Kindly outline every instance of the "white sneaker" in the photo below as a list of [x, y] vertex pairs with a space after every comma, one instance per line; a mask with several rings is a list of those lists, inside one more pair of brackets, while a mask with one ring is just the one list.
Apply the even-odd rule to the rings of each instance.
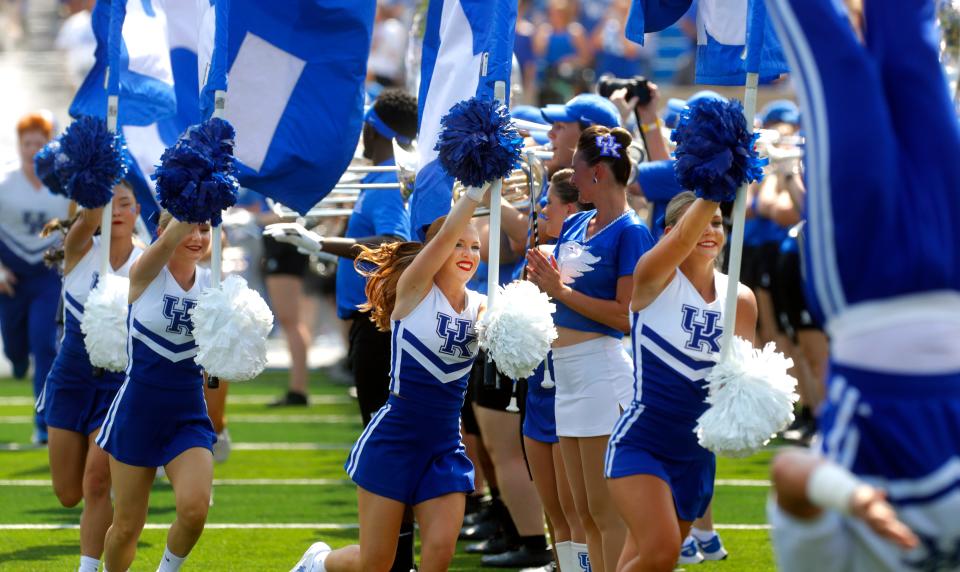
[[695, 539], [700, 552], [703, 556], [705, 560], [716, 561], [726, 559], [728, 555], [718, 534], [714, 534], [710, 540], [705, 542]]
[[678, 561], [678, 565], [697, 564], [703, 562], [704, 558], [699, 549], [697, 542], [692, 536], [688, 536], [682, 544], [680, 554]]
[[216, 463], [221, 463], [227, 460], [231, 451], [231, 440], [229, 432], [227, 428], [224, 428], [217, 436], [217, 440], [213, 446], [213, 458]]
[[310, 546], [301, 558], [290, 572], [325, 572], [323, 562], [332, 550], [330, 546], [323, 542], [316, 542]]
[[164, 479], [166, 477], [165, 468], [162, 466], [158, 467], [157, 466], [157, 470], [155, 474], [155, 481], [159, 481]]

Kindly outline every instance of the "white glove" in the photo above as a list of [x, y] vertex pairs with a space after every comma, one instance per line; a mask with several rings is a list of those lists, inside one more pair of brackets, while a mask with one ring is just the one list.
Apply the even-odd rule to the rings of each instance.
[[315, 255], [322, 252], [323, 237], [312, 231], [308, 230], [299, 223], [277, 223], [269, 225], [264, 229], [263, 234], [271, 237], [280, 242], [291, 244], [297, 247], [298, 251], [307, 255]]

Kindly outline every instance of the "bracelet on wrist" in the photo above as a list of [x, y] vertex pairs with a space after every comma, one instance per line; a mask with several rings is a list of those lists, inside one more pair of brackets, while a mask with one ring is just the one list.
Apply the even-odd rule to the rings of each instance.
[[661, 128], [663, 124], [659, 117], [653, 121], [645, 124], [641, 124], [640, 128], [643, 133], [647, 133], [652, 132]]

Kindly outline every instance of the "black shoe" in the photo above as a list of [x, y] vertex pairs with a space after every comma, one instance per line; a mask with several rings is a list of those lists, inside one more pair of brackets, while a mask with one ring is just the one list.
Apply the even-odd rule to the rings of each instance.
[[552, 553], [549, 549], [539, 550], [533, 550], [525, 546], [519, 548], [498, 554], [489, 554], [482, 557], [481, 561], [481, 565], [485, 567], [504, 568], [524, 568], [544, 566], [553, 561], [553, 557]]
[[467, 510], [462, 524], [464, 528], [471, 526], [477, 525], [483, 522], [490, 521], [497, 521], [491, 506], [487, 503], [483, 503], [479, 509], [473, 512]]
[[307, 395], [297, 392], [287, 391], [285, 395], [277, 400], [268, 404], [268, 407], [297, 406], [307, 406], [308, 404]]
[[498, 536], [493, 538], [476, 543], [467, 545], [465, 549], [466, 553], [474, 554], [495, 555], [507, 552], [515, 548], [504, 536]]
[[500, 530], [500, 526], [496, 521], [491, 519], [482, 521], [477, 524], [463, 527], [459, 535], [459, 539], [464, 540], [485, 540], [490, 539], [496, 535]]

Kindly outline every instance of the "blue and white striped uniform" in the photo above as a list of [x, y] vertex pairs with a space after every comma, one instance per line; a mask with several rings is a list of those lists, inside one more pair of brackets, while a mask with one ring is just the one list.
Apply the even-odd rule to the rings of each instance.
[[[43, 261], [44, 253], [58, 242], [59, 236], [41, 238], [39, 234], [47, 222], [54, 218], [67, 218], [69, 202], [66, 198], [52, 194], [45, 188], [35, 189], [17, 163], [0, 167], [0, 263], [15, 276], [14, 296], [0, 295], [0, 332], [2, 336], [4, 353], [11, 362], [16, 376], [27, 372], [31, 354], [33, 358], [33, 381], [34, 397], [39, 398], [46, 378], [57, 353], [57, 337], [56, 316], [62, 281], [57, 270], [47, 267]], [[44, 429], [42, 416], [36, 415], [37, 428]]]
[[718, 359], [723, 328], [723, 306], [727, 288], [727, 277], [718, 271], [713, 272], [717, 298], [707, 303], [686, 276], [678, 269], [668, 285], [650, 305], [631, 316], [634, 369], [634, 396], [630, 407], [621, 417], [611, 435], [606, 456], [605, 473], [609, 479], [639, 474], [649, 474], [659, 477], [671, 487], [679, 519], [691, 522], [705, 513], [712, 497], [716, 463], [714, 454], [700, 446], [694, 433], [697, 420], [706, 409], [707, 388], [705, 378]]
[[410, 314], [392, 324], [392, 341], [391, 394], [387, 402], [375, 415], [354, 446], [345, 465], [346, 471], [357, 484], [372, 493], [412, 505], [450, 493], [473, 491], [474, 468], [467, 457], [460, 437], [460, 413], [471, 369], [478, 350], [475, 325], [484, 296], [468, 289], [464, 311], [457, 313], [436, 284]]
[[861, 523], [828, 512], [815, 521], [796, 521], [772, 505], [773, 536], [780, 569], [788, 571], [960, 570], [960, 380], [960, 160], [960, 128], [939, 60], [934, 0], [877, 0], [864, 3], [864, 36], [862, 42], [851, 29], [843, 4], [830, 0], [769, 0], [770, 12], [797, 79], [807, 141], [807, 219], [805, 249], [805, 279], [810, 307], [822, 317], [831, 342], [826, 400], [820, 412], [820, 452], [868, 482], [885, 489], [900, 518], [921, 538], [920, 546], [907, 553], [880, 539]]
[[128, 347], [129, 363], [125, 380], [111, 405], [96, 443], [118, 460], [129, 465], [156, 467], [165, 465], [187, 449], [201, 447], [211, 450], [216, 438], [204, 401], [202, 368], [193, 360], [198, 351], [192, 332], [191, 314], [203, 290], [210, 286], [210, 270], [197, 266], [193, 286], [185, 292], [165, 265], [158, 275], [130, 307], [128, 319]]
[[[43, 414], [48, 426], [88, 435], [100, 427], [109, 407], [125, 378], [125, 373], [104, 371], [96, 372], [90, 363], [80, 325], [83, 318], [84, 306], [91, 290], [95, 287], [99, 276], [101, 249], [100, 237], [93, 237], [93, 244], [89, 250], [63, 279], [64, 330], [59, 351], [48, 376], [42, 393], [37, 403], [37, 412]], [[130, 267], [143, 251], [135, 245], [129, 257], [119, 268], [114, 269], [114, 275], [129, 276]]]

